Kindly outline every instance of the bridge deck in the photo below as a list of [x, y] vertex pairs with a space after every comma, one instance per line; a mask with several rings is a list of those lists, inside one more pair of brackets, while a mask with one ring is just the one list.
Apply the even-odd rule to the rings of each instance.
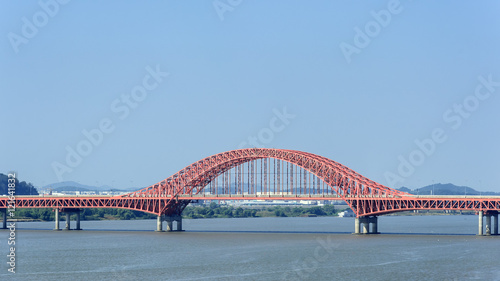
[[[235, 195], [227, 194], [222, 195], [204, 194], [199, 194], [195, 195], [178, 195], [176, 198], [187, 200], [191, 199], [198, 200], [235, 200], [239, 199], [244, 200], [295, 200], [299, 199], [316, 200], [341, 200], [348, 199], [352, 200], [359, 199], [386, 199], [390, 198], [397, 199], [437, 199], [455, 199], [459, 200], [470, 199], [474, 199], [493, 200], [500, 199], [500, 196], [459, 195], [418, 195], [401, 197], [399, 196], [376, 196], [370, 195], [346, 196], [342, 197], [338, 195], [330, 195], [286, 194], [267, 194], [263, 195], [255, 194], [239, 194]], [[18, 196], [15, 196], [16, 200], [22, 200], [23, 198], [30, 199], [80, 199], [90, 198], [94, 199], [103, 198], [141, 198], [158, 199], [158, 197], [126, 197], [122, 195], [74, 195], [70, 196], [66, 195], [22, 195]], [[0, 201], [7, 200], [10, 198], [6, 195], [0, 195]], [[175, 198], [172, 196], [159, 197], [159, 198], [164, 199]]]

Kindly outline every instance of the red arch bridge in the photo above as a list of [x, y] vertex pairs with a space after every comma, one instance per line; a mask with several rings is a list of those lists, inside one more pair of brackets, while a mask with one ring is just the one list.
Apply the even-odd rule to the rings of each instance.
[[[325, 201], [338, 200], [345, 201], [355, 213], [355, 233], [377, 233], [377, 216], [397, 212], [415, 210], [472, 210], [479, 214], [478, 234], [482, 236], [484, 227], [486, 235], [498, 234], [498, 212], [500, 208], [500, 197], [472, 196], [418, 196], [395, 190], [375, 182], [340, 164], [322, 156], [294, 150], [256, 148], [229, 151], [207, 157], [188, 166], [171, 176], [157, 183], [137, 191], [118, 196], [15, 196], [15, 208], [54, 208], [56, 213], [56, 230], [59, 230], [59, 212], [66, 213], [66, 229], [70, 228], [70, 213], [77, 213], [76, 229], [80, 229], [79, 213], [81, 208], [120, 208], [146, 212], [157, 215], [157, 231], [163, 231], [162, 222], [167, 221], [167, 231], [173, 231], [173, 222], [177, 223], [177, 230], [182, 230], [182, 212], [187, 205], [195, 200], [268, 201], [283, 201], [316, 200]], [[6, 211], [12, 203], [5, 195], [0, 201], [0, 208], [3, 212], [3, 227], [6, 228]], [[483, 216], [487, 219], [483, 228]]]

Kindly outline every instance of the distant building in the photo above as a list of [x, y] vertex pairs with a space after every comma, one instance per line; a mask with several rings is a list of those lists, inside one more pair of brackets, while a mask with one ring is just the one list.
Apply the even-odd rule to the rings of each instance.
[[353, 211], [351, 210], [353, 209], [347, 208], [349, 209], [344, 210], [346, 211], [340, 212], [338, 216], [341, 217], [355, 217], [355, 215]]

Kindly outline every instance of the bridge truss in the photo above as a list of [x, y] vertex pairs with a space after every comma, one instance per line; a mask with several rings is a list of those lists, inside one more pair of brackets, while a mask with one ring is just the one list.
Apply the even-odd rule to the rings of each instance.
[[[496, 214], [500, 207], [500, 197], [461, 196], [429, 197], [413, 195], [386, 187], [367, 178], [339, 163], [321, 156], [301, 151], [280, 149], [253, 148], [229, 151], [207, 157], [188, 166], [162, 181], [137, 191], [119, 196], [86, 196], [58, 197], [22, 196], [16, 197], [15, 206], [19, 208], [53, 208], [62, 209], [89, 208], [120, 208], [141, 211], [158, 215], [160, 220], [175, 217], [178, 221], [184, 208], [194, 200], [277, 200], [281, 201], [314, 200], [327, 201], [338, 200], [345, 201], [354, 212], [357, 218], [373, 217], [394, 212], [414, 210], [470, 210]], [[9, 208], [7, 198], [0, 198], [0, 208]]]

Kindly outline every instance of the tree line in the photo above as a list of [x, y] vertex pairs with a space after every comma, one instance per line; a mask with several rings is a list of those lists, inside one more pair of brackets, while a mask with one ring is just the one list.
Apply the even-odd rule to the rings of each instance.
[[[152, 219], [156, 218], [156, 215], [151, 214], [138, 211], [123, 209], [95, 208], [90, 209], [88, 208], [81, 208], [80, 219], [83, 220], [109, 220], [118, 219], [122, 220], [143, 219]], [[15, 219], [23, 219], [45, 221], [51, 221], [55, 220], [55, 214], [54, 209], [50, 208], [25, 208], [21, 209], [17, 208], [15, 214]], [[65, 221], [65, 215], [60, 215], [60, 219]], [[72, 215], [70, 219], [74, 220], [76, 219], [76, 215]]]
[[[183, 218], [197, 219], [204, 218], [236, 218], [259, 217], [289, 217], [312, 216], [333, 216], [337, 215], [337, 210], [331, 205], [308, 207], [270, 206], [254, 208], [248, 208], [229, 206], [224, 206], [213, 202], [207, 206], [188, 206], [182, 213]], [[154, 219], [158, 216], [138, 211], [123, 209], [101, 208], [83, 208], [79, 218], [82, 220], [107, 220], [118, 219], [123, 220], [146, 219]], [[53, 221], [55, 218], [54, 210], [50, 208], [26, 208], [22, 209], [17, 209], [15, 214], [17, 219], [26, 219], [46, 221]], [[61, 220], [65, 220], [65, 216], [61, 215]], [[74, 221], [76, 215], [72, 215]]]
[[209, 206], [188, 206], [183, 213], [183, 217], [196, 219], [199, 218], [233, 218], [256, 217], [288, 217], [311, 216], [333, 216], [337, 215], [337, 211], [333, 205], [328, 205], [311, 207], [295, 206], [297, 207], [283, 206], [272, 206], [247, 208], [230, 206], [225, 206], [219, 205], [212, 201]]

